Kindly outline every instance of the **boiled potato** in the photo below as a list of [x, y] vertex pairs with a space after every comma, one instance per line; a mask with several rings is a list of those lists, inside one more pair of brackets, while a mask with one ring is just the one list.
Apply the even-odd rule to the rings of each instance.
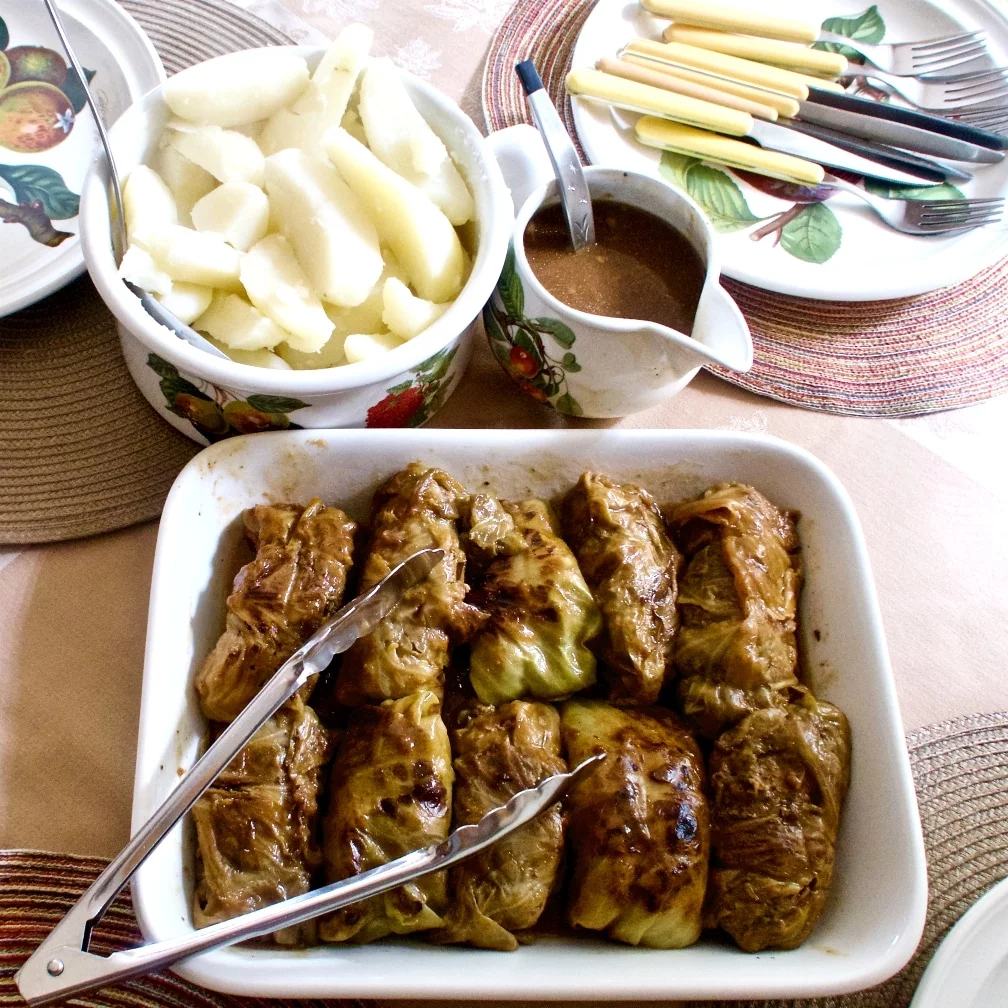
[[384, 283], [382, 320], [391, 332], [403, 340], [409, 340], [428, 327], [445, 312], [449, 304], [437, 304], [414, 296], [407, 286], [398, 279], [390, 278]]
[[170, 190], [174, 199], [178, 214], [178, 223], [187, 224], [191, 221], [190, 212], [196, 202], [220, 184], [210, 173], [192, 162], [168, 143], [162, 143], [155, 156], [154, 161], [155, 168]]
[[269, 205], [267, 197], [260, 187], [245, 182], [227, 182], [219, 186], [196, 203], [190, 213], [195, 230], [217, 233], [238, 250], [246, 251], [267, 234], [269, 220]]
[[144, 165], [139, 165], [131, 171], [124, 184], [122, 194], [127, 232], [131, 243], [145, 247], [144, 233], [161, 230], [178, 222], [178, 214], [175, 200], [169, 188], [154, 170]]
[[354, 363], [369, 359], [401, 345], [402, 341], [392, 333], [378, 333], [374, 334], [351, 334], [345, 338], [343, 348], [347, 362]]
[[393, 171], [343, 129], [335, 128], [325, 135], [323, 145], [336, 169], [370, 213], [384, 244], [389, 245], [408, 274], [411, 284], [420, 296], [435, 303], [452, 300], [462, 289], [467, 267], [466, 255], [452, 224], [427, 195]]
[[212, 300], [214, 292], [210, 287], [184, 282], [174, 282], [169, 293], [158, 295], [157, 299], [184, 324], [188, 325], [206, 311]]
[[[353, 109], [348, 109], [341, 121], [340, 125], [353, 137], [363, 144], [367, 145], [367, 139], [362, 122], [358, 113]], [[318, 146], [321, 148], [321, 141]]]
[[266, 190], [270, 200], [272, 215], [291, 244], [316, 293], [324, 300], [345, 306], [355, 306], [364, 301], [381, 274], [384, 266], [375, 227], [356, 196], [333, 168], [313, 159], [302, 151], [289, 148], [266, 159]]
[[286, 331], [285, 341], [293, 348], [307, 352], [318, 352], [331, 336], [334, 328], [317, 295], [313, 293], [308, 279], [301, 267], [288, 240], [281, 235], [269, 235], [255, 244], [242, 259], [240, 278], [252, 304]]
[[294, 349], [284, 342], [274, 349], [291, 368], [300, 370], [319, 369], [341, 366], [347, 363], [343, 350], [344, 335], [334, 334], [317, 353], [308, 353]]
[[309, 84], [291, 108], [297, 115], [313, 117], [321, 134], [340, 123], [356, 84], [358, 75], [366, 60], [373, 40], [373, 30], [361, 24], [351, 24], [342, 30], [319, 62]]
[[388, 59], [372, 60], [363, 76], [360, 89], [359, 113], [370, 150], [387, 166], [426, 193], [454, 225], [461, 225], [473, 218], [475, 208], [472, 195], [451, 159], [445, 146], [416, 109], [407, 92], [397, 68]]
[[383, 248], [382, 253], [385, 263], [382, 273], [366, 299], [359, 305], [352, 307], [339, 307], [328, 303], [324, 305], [327, 315], [336, 327], [335, 333], [341, 338], [354, 333], [374, 333], [386, 330], [382, 320], [382, 313], [384, 309], [383, 292], [385, 282], [390, 278], [394, 277], [404, 282], [408, 280], [404, 270], [390, 250]]
[[158, 295], [169, 295], [173, 285], [172, 277], [159, 266], [149, 252], [139, 245], [131, 244], [126, 250], [121, 261], [118, 272], [123, 279], [146, 291]]
[[209, 308], [192, 323], [193, 328], [205, 333], [224, 344], [230, 350], [251, 350], [270, 349], [283, 341], [286, 335], [283, 330], [246, 300], [235, 294], [218, 291], [214, 296]]
[[287, 109], [280, 109], [266, 124], [260, 134], [258, 143], [263, 154], [268, 156], [290, 148], [297, 148], [328, 165], [328, 159], [321, 145], [321, 135], [315, 118], [307, 115], [301, 116]]
[[238, 292], [242, 290], [240, 282], [240, 262], [242, 254], [217, 235], [206, 232], [199, 232], [181, 225], [175, 225], [157, 232], [156, 241], [151, 242], [151, 254], [173, 279]]
[[170, 78], [161, 88], [165, 101], [174, 114], [199, 124], [229, 127], [242, 125], [266, 118], [297, 99], [308, 83], [309, 73], [304, 59], [289, 48], [278, 47], [240, 52], [192, 67]]
[[250, 350], [243, 350], [229, 347], [220, 341], [211, 337], [207, 337], [209, 342], [235, 362], [257, 367], [280, 370], [291, 370], [290, 365], [274, 352], [268, 349]]
[[182, 155], [207, 171], [222, 183], [242, 181], [261, 186], [264, 179], [264, 156], [254, 140], [241, 133], [216, 126], [188, 127], [175, 121], [168, 124], [172, 134], [170, 142]]

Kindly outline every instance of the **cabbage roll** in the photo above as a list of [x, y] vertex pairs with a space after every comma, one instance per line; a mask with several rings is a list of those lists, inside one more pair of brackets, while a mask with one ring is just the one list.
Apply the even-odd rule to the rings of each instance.
[[356, 642], [344, 658], [335, 685], [340, 702], [352, 706], [400, 698], [424, 689], [442, 695], [450, 642], [465, 640], [479, 620], [479, 613], [465, 602], [465, 556], [461, 548], [456, 523], [466, 492], [448, 473], [414, 462], [386, 482], [375, 495], [369, 547], [362, 571], [360, 588], [362, 592], [376, 584], [398, 564], [423, 547], [443, 548], [446, 558], [427, 578], [410, 590], [389, 616], [372, 633]]
[[[477, 947], [509, 951], [519, 947], [513, 931], [530, 928], [537, 922], [556, 883], [563, 855], [563, 825], [559, 803], [514, 832], [449, 871], [449, 884], [452, 900], [443, 928], [426, 936], [437, 943], [464, 942]], [[506, 803], [518, 791], [539, 785], [547, 776], [567, 770], [561, 755], [560, 722], [556, 709], [546, 703], [514, 701], [497, 708], [473, 704], [459, 711], [451, 735], [454, 763], [453, 823], [455, 827], [478, 822], [485, 813]]]
[[[321, 865], [318, 804], [323, 767], [329, 757], [328, 735], [311, 709], [296, 697], [279, 709], [257, 732], [215, 782], [196, 802], [191, 813], [197, 836], [197, 882], [194, 895], [193, 914], [195, 927], [203, 927], [302, 894], [312, 888], [312, 877]], [[280, 931], [275, 937], [283, 944], [310, 941], [314, 934], [314, 921]]]
[[257, 555], [239, 571], [227, 603], [226, 628], [196, 675], [195, 683], [203, 714], [211, 720], [231, 722], [279, 667], [338, 609], [343, 599], [347, 575], [351, 564], [355, 523], [337, 507], [326, 507], [315, 498], [304, 508], [290, 504], [257, 506], [245, 512], [244, 521], [247, 536]]
[[[433, 692], [427, 691], [356, 710], [331, 768], [329, 804], [324, 821], [323, 848], [326, 879], [331, 882], [357, 875], [417, 849], [444, 841], [450, 830], [450, 811], [453, 776], [448, 735], [440, 716], [439, 700]], [[447, 904], [446, 871], [432, 874], [328, 915], [319, 924], [319, 937], [325, 941], [367, 942], [392, 934], [403, 934], [440, 926]]]
[[709, 815], [703, 761], [699, 748], [683, 722], [674, 714], [660, 708], [632, 709], [616, 708], [602, 702], [574, 699], [561, 706], [562, 732], [570, 767], [596, 753], [605, 752], [608, 758], [568, 795], [569, 828], [574, 866], [568, 892], [567, 917], [571, 925], [607, 933], [611, 939], [656, 948], [680, 948], [695, 942], [700, 935], [709, 856]]
[[675, 666], [680, 677], [679, 694], [683, 712], [711, 739], [755, 709], [784, 705], [797, 696], [796, 609], [801, 580], [798, 539], [793, 516], [783, 513], [750, 486], [720, 483], [697, 498], [674, 506], [667, 517], [688, 560], [679, 587], [680, 626], [675, 647]]
[[526, 695], [547, 700], [560, 699], [589, 686], [595, 682], [595, 659], [586, 644], [602, 630], [601, 613], [569, 548], [557, 534], [547, 505], [538, 499], [517, 503], [501, 502], [522, 539], [514, 552], [505, 552], [492, 561], [478, 590], [474, 594], [475, 603], [490, 617], [471, 643], [470, 679], [477, 696], [485, 704], [500, 704]]
[[586, 471], [564, 500], [563, 529], [603, 615], [604, 631], [595, 648], [604, 663], [604, 677], [609, 680], [608, 701], [617, 705], [647, 705], [656, 703], [666, 678], [674, 675], [673, 645], [677, 622], [676, 605], [678, 553], [667, 534], [658, 507], [648, 493], [631, 483], [619, 484], [602, 475]]
[[726, 930], [744, 951], [755, 952], [766, 948], [793, 949], [809, 936], [825, 907], [832, 879], [836, 836], [849, 778], [850, 746], [847, 718], [835, 707], [807, 696], [801, 705], [756, 710], [716, 741], [711, 758], [711, 876], [704, 924]]

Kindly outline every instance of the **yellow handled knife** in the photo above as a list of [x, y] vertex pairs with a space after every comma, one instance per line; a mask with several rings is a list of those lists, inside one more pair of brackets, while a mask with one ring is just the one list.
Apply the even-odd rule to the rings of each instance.
[[663, 31], [665, 41], [685, 44], [724, 54], [799, 71], [838, 77], [847, 72], [848, 66], [847, 60], [842, 54], [818, 50], [796, 43], [766, 39], [749, 35], [735, 34], [701, 28], [671, 24]]
[[587, 99], [736, 137], [753, 140], [765, 149], [784, 153], [822, 165], [846, 170], [876, 178], [911, 185], [933, 184], [934, 174], [909, 165], [899, 168], [892, 166], [892, 159], [899, 154], [895, 150], [884, 164], [784, 125], [757, 120], [747, 113], [685, 96], [588, 68], [571, 70], [565, 81], [568, 93]]
[[708, 3], [703, 0], [640, 0], [642, 7], [651, 13], [685, 24], [725, 31], [756, 35], [766, 38], [779, 39], [808, 44], [817, 40], [820, 29], [815, 24], [774, 16], [763, 10], [750, 12], [731, 7]]

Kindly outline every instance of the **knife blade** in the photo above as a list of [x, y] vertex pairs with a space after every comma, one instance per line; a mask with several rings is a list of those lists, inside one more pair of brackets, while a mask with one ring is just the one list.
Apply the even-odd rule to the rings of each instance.
[[[966, 121], [951, 120], [942, 116], [932, 115], [889, 103], [877, 101], [849, 94], [834, 94], [832, 90], [810, 87], [808, 102], [837, 109], [841, 109], [892, 122], [908, 125], [997, 151], [1003, 151], [1008, 145], [1008, 139], [995, 133], [968, 125]], [[961, 115], [967, 110], [951, 110], [950, 114]]]
[[840, 131], [849, 135], [921, 153], [960, 161], [984, 164], [996, 164], [1004, 159], [1004, 151], [980, 145], [909, 124], [867, 115], [861, 112], [835, 106], [830, 102], [800, 101], [798, 115], [802, 121]]
[[[588, 68], [578, 68], [567, 74], [566, 87], [570, 94], [652, 116], [656, 116], [734, 137], [751, 139], [765, 149], [784, 153], [818, 165], [842, 169], [861, 175], [907, 185], [928, 185], [934, 183], [933, 173], [909, 162], [897, 168], [781, 125], [756, 120], [749, 114], [628, 80]], [[895, 150], [892, 158], [899, 157]]]
[[936, 161], [882, 144], [866, 140], [857, 140], [845, 134], [829, 128], [798, 121], [788, 121], [780, 124], [794, 130], [830, 143], [843, 149], [897, 169], [906, 168], [914, 170], [937, 184], [948, 182], [969, 182], [974, 178], [973, 174], [956, 166]]

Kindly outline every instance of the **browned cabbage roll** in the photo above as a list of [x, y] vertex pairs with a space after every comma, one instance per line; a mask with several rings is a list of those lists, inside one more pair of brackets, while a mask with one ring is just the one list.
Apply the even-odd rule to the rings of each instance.
[[233, 591], [227, 601], [226, 628], [196, 674], [195, 684], [204, 715], [212, 720], [231, 722], [272, 675], [341, 605], [352, 556], [355, 523], [337, 507], [326, 507], [315, 498], [304, 508], [290, 504], [257, 506], [244, 513], [245, 532], [257, 556], [236, 575]]
[[673, 644], [677, 623], [676, 609], [678, 552], [667, 535], [658, 507], [648, 493], [634, 484], [616, 482], [603, 475], [586, 471], [564, 499], [563, 530], [603, 615], [604, 631], [596, 649], [604, 664], [604, 675], [609, 680], [608, 701], [618, 705], [654, 705], [666, 678], [674, 675]]
[[570, 767], [596, 753], [605, 752], [608, 758], [569, 794], [568, 803], [574, 867], [568, 891], [567, 917], [570, 925], [606, 932], [612, 939], [653, 948], [680, 948], [695, 942], [700, 935], [709, 856], [709, 812], [704, 790], [703, 757], [681, 719], [660, 708], [636, 709], [616, 708], [602, 702], [574, 699], [561, 706], [562, 731]]
[[[319, 838], [318, 799], [323, 768], [330, 752], [327, 734], [310, 707], [296, 697], [283, 706], [259, 730], [194, 806], [191, 813], [197, 833], [197, 878], [193, 908], [194, 923], [198, 928], [245, 913], [308, 891], [322, 860]], [[285, 944], [311, 941], [314, 935], [313, 921], [278, 932], [276, 939]]]
[[480, 701], [498, 705], [526, 695], [547, 700], [560, 699], [594, 684], [596, 663], [587, 643], [601, 630], [601, 615], [571, 551], [556, 532], [548, 506], [541, 499], [518, 502], [500, 501], [501, 508], [512, 518], [517, 537], [510, 536], [501, 526], [500, 554], [487, 567], [484, 579], [473, 598], [489, 618], [471, 641], [470, 680]]
[[753, 488], [737, 484], [720, 484], [672, 508], [667, 516], [688, 561], [679, 584], [680, 627], [676, 639], [675, 658], [682, 710], [711, 739], [753, 710], [785, 704], [795, 697], [797, 656], [795, 638], [797, 599], [801, 581], [799, 543], [792, 515], [783, 513]]
[[[426, 936], [437, 943], [464, 942], [477, 947], [509, 951], [519, 947], [513, 932], [535, 926], [555, 885], [563, 854], [563, 826], [559, 803], [488, 848], [449, 871], [449, 885], [452, 901], [443, 928]], [[453, 826], [476, 823], [489, 811], [506, 803], [518, 791], [536, 786], [549, 776], [567, 770], [561, 755], [560, 720], [555, 708], [547, 704], [516, 701], [495, 708], [474, 703], [458, 712], [451, 734], [454, 761]]]
[[427, 578], [410, 590], [387, 618], [372, 633], [356, 642], [345, 656], [337, 678], [336, 693], [342, 703], [352, 706], [403, 697], [424, 689], [442, 695], [450, 641], [465, 640], [479, 621], [479, 612], [466, 604], [465, 561], [456, 526], [460, 503], [467, 496], [464, 488], [445, 472], [415, 462], [389, 479], [375, 494], [369, 545], [362, 571], [360, 588], [363, 592], [385, 577], [395, 566], [420, 549], [434, 546], [445, 551], [445, 559]]
[[823, 911], [832, 881], [835, 841], [849, 778], [850, 745], [847, 718], [835, 707], [807, 696], [801, 704], [755, 711], [716, 741], [710, 762], [712, 831], [712, 862], [705, 925], [723, 927], [743, 950], [753, 952], [767, 948], [792, 949], [807, 939]]
[[[325, 875], [329, 883], [356, 875], [416, 850], [443, 841], [449, 833], [453, 775], [448, 735], [440, 716], [439, 698], [428, 690], [373, 707], [367, 706], [355, 711], [332, 767], [328, 810], [323, 823]], [[430, 873], [411, 883], [333, 913], [319, 923], [319, 937], [325, 941], [367, 942], [392, 934], [404, 934], [439, 926], [447, 905], [446, 872]]]

